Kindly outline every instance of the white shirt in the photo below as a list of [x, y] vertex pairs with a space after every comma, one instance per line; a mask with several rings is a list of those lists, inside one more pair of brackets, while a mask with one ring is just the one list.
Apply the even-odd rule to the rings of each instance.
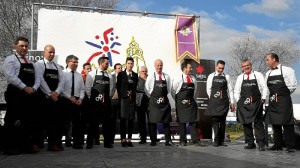
[[[255, 79], [256, 78], [259, 90], [262, 96], [261, 99], [266, 99], [267, 95], [267, 88], [263, 74], [257, 71], [251, 71], [251, 73], [249, 75], [249, 80]], [[238, 99], [239, 101], [240, 96], [241, 88], [243, 80], [247, 80], [247, 74], [243, 73], [237, 77], [237, 78], [234, 90], [234, 97], [237, 103]]]
[[[273, 70], [269, 70], [266, 74], [266, 83], [269, 76], [281, 75], [281, 66], [282, 68], [282, 74], [286, 85], [290, 91], [290, 93], [292, 93], [296, 90], [297, 86], [297, 82], [295, 72], [292, 68], [285, 66], [280, 65], [282, 64], [278, 64], [278, 69]], [[269, 93], [269, 90], [268, 91]]]
[[[154, 73], [151, 73], [149, 75], [147, 78], [146, 82], [145, 83], [145, 92], [148, 97], [150, 97], [151, 94], [153, 90], [154, 86], [155, 80], [159, 80], [159, 73], [158, 75], [155, 71]], [[162, 78], [162, 80], [166, 80], [168, 93], [170, 93], [171, 83], [169, 75], [162, 72], [161, 76]], [[155, 74], [156, 79], [155, 77], [155, 79], [154, 78], [154, 74]]]
[[[2, 69], [5, 76], [5, 78], [9, 84], [11, 84], [21, 90], [25, 88], [26, 86], [18, 77], [20, 70], [21, 65], [20, 62], [22, 63], [26, 63], [25, 62], [21, 56], [17, 53], [16, 54], [16, 55], [14, 54], [11, 55], [6, 57], [4, 62], [3, 65]], [[28, 60], [27, 61], [27, 62], [33, 64], [35, 71], [35, 82], [33, 86], [32, 86], [36, 91], [40, 86], [40, 79], [38, 74], [37, 69], [35, 65], [32, 61]], [[18, 58], [16, 57], [17, 54]], [[19, 61], [18, 59], [19, 57]]]
[[43, 60], [39, 60], [39, 61], [35, 63], [37, 68], [38, 73], [41, 81], [41, 83], [40, 87], [43, 92], [49, 96], [50, 96], [51, 91], [49, 87], [44, 78], [45, 67], [44, 62], [45, 60], [46, 68], [49, 69], [53, 69], [58, 70], [59, 81], [58, 86], [55, 91], [56, 92], [59, 94], [62, 92], [64, 85], [64, 78], [62, 70], [60, 65], [57, 64], [52, 61], [51, 62], [47, 60], [44, 58]]
[[[85, 87], [83, 79], [80, 73], [75, 71], [74, 72], [74, 96], [76, 97], [80, 97], [78, 98], [83, 99], [85, 95]], [[71, 69], [67, 68], [68, 69], [63, 70], [64, 74], [65, 82], [64, 88], [62, 93], [62, 97], [63, 96], [69, 99], [71, 97], [72, 79], [72, 74]]]
[[[234, 103], [234, 97], [232, 83], [230, 79], [230, 76], [229, 75], [225, 75], [223, 72], [221, 76], [225, 76], [225, 77], [227, 81], [227, 87], [228, 87], [227, 91], [230, 102], [230, 103]], [[209, 99], [211, 95], [211, 90], [213, 79], [214, 76], [218, 76], [218, 72], [216, 71], [212, 73], [208, 76], [207, 80], [206, 89]]]
[[[182, 74], [173, 79], [172, 81], [171, 94], [174, 100], [175, 100], [175, 96], [180, 90], [182, 86], [183, 82], [187, 83], [187, 75], [183, 73]], [[191, 79], [191, 83], [194, 83], [195, 87], [194, 92], [195, 95], [197, 88], [197, 82], [195, 77], [191, 75], [189, 75]]]
[[[93, 87], [94, 81], [96, 74], [98, 75], [102, 75], [102, 70], [98, 68], [99, 69], [95, 69], [89, 72], [86, 79], [85, 86], [86, 93], [89, 98], [90, 98], [91, 94], [91, 88]], [[104, 76], [109, 77], [110, 85], [110, 91], [109, 95], [111, 95], [111, 91], [114, 90], [111, 88], [115, 87], [113, 85], [112, 79], [113, 80], [111, 75], [106, 72], [108, 71], [104, 70]]]

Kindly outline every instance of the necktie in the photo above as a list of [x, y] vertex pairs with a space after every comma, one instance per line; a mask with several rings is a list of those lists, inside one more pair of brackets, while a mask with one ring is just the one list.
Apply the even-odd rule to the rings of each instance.
[[102, 72], [102, 76], [104, 76], [104, 71], [100, 71]]
[[187, 74], [186, 80], [189, 85], [191, 83], [191, 79]]
[[22, 58], [26, 64], [29, 62], [27, 61], [25, 56], [23, 55], [21, 55]]
[[159, 79], [161, 82], [162, 78], [161, 74], [159, 74], [159, 75]]
[[71, 96], [74, 96], [74, 82], [75, 84], [74, 79], [74, 71], [70, 71], [72, 72], [72, 81], [71, 92]]
[[275, 68], [271, 68], [271, 70], [274, 70], [279, 68], [277, 67], [273, 67]]
[[247, 80], [251, 79], [250, 78], [250, 74], [248, 72], [247, 76]]

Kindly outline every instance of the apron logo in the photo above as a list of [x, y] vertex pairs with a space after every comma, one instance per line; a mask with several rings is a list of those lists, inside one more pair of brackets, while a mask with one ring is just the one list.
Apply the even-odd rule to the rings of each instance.
[[164, 97], [160, 97], [157, 101], [157, 104], [163, 104], [164, 102]]
[[216, 98], [220, 97], [220, 92], [219, 91], [215, 93], [217, 94], [214, 94], [214, 98]]
[[270, 97], [270, 101], [273, 102], [273, 101], [277, 102], [278, 99], [277, 94], [278, 93], [274, 94]]
[[186, 105], [185, 104], [191, 105], [190, 104], [190, 100], [182, 100], [182, 104]]
[[101, 94], [99, 94], [95, 99], [96, 101], [100, 101], [104, 102], [104, 96]]
[[250, 104], [250, 98], [246, 98], [246, 101], [245, 99], [244, 104]]
[[47, 74], [45, 75], [53, 79], [58, 79], [58, 75], [54, 74]]

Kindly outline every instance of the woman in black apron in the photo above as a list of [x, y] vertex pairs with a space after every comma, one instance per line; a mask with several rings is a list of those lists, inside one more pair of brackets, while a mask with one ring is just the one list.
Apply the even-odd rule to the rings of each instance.
[[215, 134], [214, 141], [214, 146], [224, 146], [224, 142], [226, 121], [226, 117], [229, 110], [228, 85], [227, 87], [228, 83], [226, 79], [225, 75], [221, 75], [215, 76], [215, 72], [214, 75], [211, 89], [211, 93], [209, 101], [209, 104], [205, 112], [206, 115], [211, 116], [212, 116], [212, 124], [214, 131], [214, 136]]
[[[196, 81], [190, 82], [192, 83], [183, 82], [181, 88], [177, 94], [175, 95], [175, 99], [176, 107], [177, 117], [179, 124], [180, 141], [183, 146], [186, 146], [187, 141], [186, 134], [186, 123], [189, 123], [191, 134], [191, 138], [193, 143], [198, 143], [199, 141], [199, 136], [196, 128], [198, 119], [197, 114], [197, 105], [195, 100], [194, 99], [194, 94], [195, 86], [193, 82], [197, 82]], [[182, 74], [182, 81], [184, 81], [183, 76]]]
[[[261, 97], [262, 97], [259, 89], [257, 80], [255, 74], [254, 75], [255, 79], [248, 80], [243, 80], [241, 87], [240, 97], [237, 103], [237, 121], [243, 124], [245, 137], [245, 142], [249, 144], [243, 148], [248, 149], [252, 149], [256, 147], [255, 143], [254, 142], [254, 137], [253, 132], [252, 123], [254, 123], [255, 133], [255, 137], [257, 142], [260, 147], [259, 149], [261, 150], [265, 150], [264, 145], [264, 134], [265, 134], [264, 130], [264, 126], [262, 120], [263, 102], [262, 104]], [[243, 79], [244, 79], [244, 75], [243, 74]]]

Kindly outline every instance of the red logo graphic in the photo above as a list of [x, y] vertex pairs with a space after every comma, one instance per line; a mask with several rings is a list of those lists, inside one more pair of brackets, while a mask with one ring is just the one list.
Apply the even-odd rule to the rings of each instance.
[[198, 74], [202, 74], [204, 70], [205, 70], [203, 66], [199, 65], [196, 69], [196, 70]]

